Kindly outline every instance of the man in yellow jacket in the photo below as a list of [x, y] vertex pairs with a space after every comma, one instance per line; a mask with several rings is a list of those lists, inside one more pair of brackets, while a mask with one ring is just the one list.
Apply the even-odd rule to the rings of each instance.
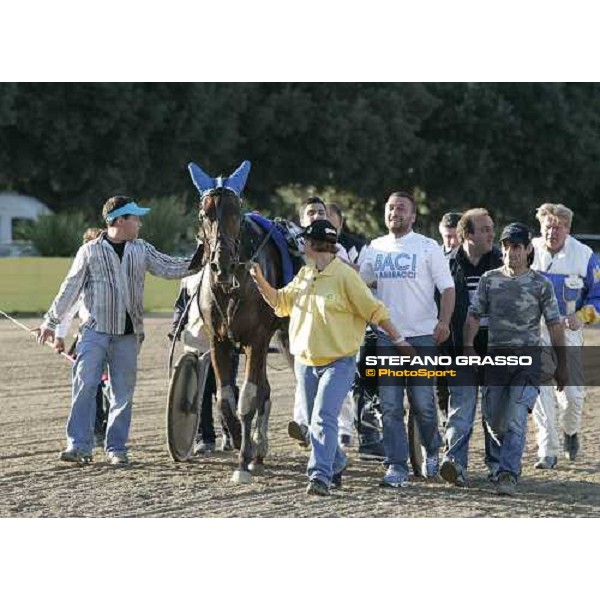
[[297, 393], [303, 396], [309, 408], [311, 451], [307, 472], [309, 479], [307, 494], [327, 496], [331, 487], [341, 487], [341, 477], [346, 465], [346, 457], [338, 442], [338, 417], [345, 397], [351, 389], [355, 371], [355, 356], [363, 339], [366, 322], [378, 325], [401, 351], [410, 352], [411, 348], [391, 322], [388, 311], [382, 302], [376, 300], [356, 272], [336, 257], [337, 231], [328, 220], [318, 220], [309, 225], [304, 233], [307, 264], [289, 284], [280, 290], [271, 287], [264, 277], [259, 266], [255, 264], [250, 271], [262, 295], [278, 316], [290, 318], [290, 350], [295, 358], [295, 370], [298, 388]]

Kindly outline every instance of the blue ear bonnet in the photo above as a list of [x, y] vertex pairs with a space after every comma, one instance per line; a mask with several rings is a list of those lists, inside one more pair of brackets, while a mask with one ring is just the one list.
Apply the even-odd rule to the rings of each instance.
[[250, 161], [246, 160], [228, 177], [224, 178], [222, 177], [212, 178], [202, 170], [199, 166], [192, 162], [188, 163], [188, 169], [193, 182], [202, 197], [214, 189], [225, 188], [230, 190], [240, 197], [247, 180], [250, 171], [251, 165]]

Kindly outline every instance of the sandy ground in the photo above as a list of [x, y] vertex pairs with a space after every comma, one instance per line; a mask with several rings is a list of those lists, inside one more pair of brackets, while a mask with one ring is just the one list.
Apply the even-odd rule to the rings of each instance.
[[[442, 483], [417, 482], [400, 491], [382, 489], [377, 485], [384, 467], [358, 461], [355, 449], [351, 451], [343, 489], [324, 499], [305, 496], [307, 453], [286, 436], [286, 425], [292, 410], [294, 382], [292, 374], [278, 355], [269, 358], [273, 405], [267, 473], [246, 486], [229, 483], [236, 459], [232, 453], [215, 452], [211, 457], [173, 464], [166, 450], [165, 417], [167, 344], [165, 336], [170, 320], [152, 317], [146, 321], [146, 339], [141, 356], [130, 441], [132, 465], [126, 468], [108, 466], [97, 449], [94, 464], [84, 467], [58, 463], [57, 455], [64, 445], [64, 430], [70, 400], [68, 363], [47, 348], [38, 346], [4, 318], [0, 322], [0, 517], [344, 517], [447, 517], [600, 516], [600, 388], [589, 388], [584, 417], [581, 457], [574, 464], [561, 460], [555, 472], [534, 472], [535, 452], [533, 428], [531, 421], [522, 477], [517, 498], [498, 498], [486, 482], [483, 461], [483, 438], [478, 420], [471, 444], [470, 486], [461, 490]], [[600, 331], [587, 331], [587, 343], [600, 345]], [[38, 325], [38, 320], [24, 320], [28, 327]]]

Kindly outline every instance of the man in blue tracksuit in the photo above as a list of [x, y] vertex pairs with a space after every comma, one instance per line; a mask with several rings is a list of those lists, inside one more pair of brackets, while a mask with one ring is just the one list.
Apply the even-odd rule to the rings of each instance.
[[[541, 469], [551, 469], [556, 467], [559, 451], [559, 440], [556, 420], [558, 407], [560, 427], [563, 431], [563, 451], [566, 458], [572, 461], [577, 457], [580, 443], [579, 436], [585, 391], [584, 387], [580, 349], [583, 344], [583, 326], [600, 322], [600, 261], [590, 248], [569, 235], [574, 211], [561, 204], [545, 203], [537, 209], [536, 217], [540, 223], [541, 236], [532, 240], [535, 251], [535, 256], [532, 268], [544, 274], [552, 283], [565, 327], [565, 339], [569, 348], [567, 353], [570, 383], [562, 392], [556, 393], [551, 385], [542, 386], [533, 414], [537, 429], [538, 461], [534, 467]], [[547, 329], [542, 326], [542, 343], [548, 346], [549, 340]]]

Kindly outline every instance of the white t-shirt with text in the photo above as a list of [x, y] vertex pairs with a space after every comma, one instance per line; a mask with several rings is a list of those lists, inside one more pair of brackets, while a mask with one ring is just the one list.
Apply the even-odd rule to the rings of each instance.
[[401, 237], [397, 238], [392, 234], [376, 238], [361, 255], [360, 275], [367, 284], [377, 283], [375, 296], [383, 302], [390, 311], [392, 321], [404, 337], [412, 337], [432, 334], [438, 319], [438, 311], [435, 301], [435, 288], [440, 292], [455, 286], [451, 275], [448, 262], [436, 241], [415, 232], [411, 232]]

